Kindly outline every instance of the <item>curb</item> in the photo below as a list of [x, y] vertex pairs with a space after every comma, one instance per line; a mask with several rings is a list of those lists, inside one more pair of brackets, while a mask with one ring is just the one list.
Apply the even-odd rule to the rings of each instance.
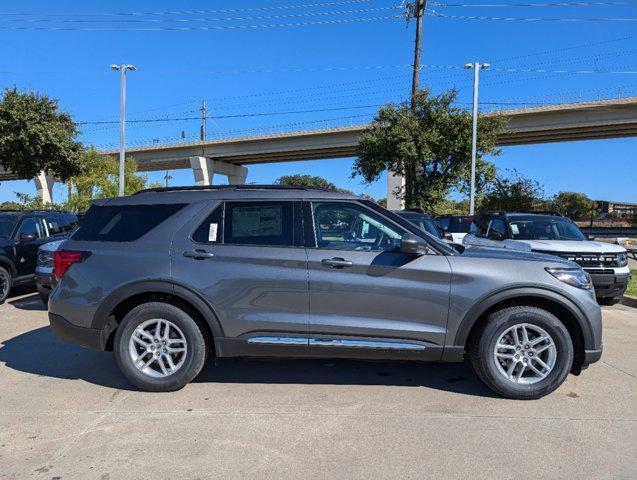
[[637, 308], [637, 297], [630, 296], [624, 295], [621, 302], [622, 304], [630, 307]]

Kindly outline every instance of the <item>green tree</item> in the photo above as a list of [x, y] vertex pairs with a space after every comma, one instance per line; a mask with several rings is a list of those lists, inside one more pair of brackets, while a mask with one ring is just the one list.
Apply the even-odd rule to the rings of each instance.
[[[405, 200], [406, 208], [421, 208], [428, 211], [444, 200], [452, 190], [467, 191], [470, 180], [472, 122], [470, 112], [453, 105], [457, 97], [455, 89], [435, 97], [431, 95], [428, 89], [417, 93], [412, 106], [405, 102], [396, 105], [391, 103], [380, 109], [374, 120], [362, 134], [357, 159], [354, 164], [352, 176], [360, 176], [368, 183], [377, 180], [384, 171], [388, 170], [392, 173], [405, 176], [406, 186], [396, 193]], [[496, 147], [497, 136], [505, 127], [506, 119], [497, 115], [482, 115], [478, 120], [476, 180], [478, 194], [495, 176], [495, 168], [483, 158], [487, 155], [497, 155], [501, 152]]]
[[[119, 181], [118, 164], [112, 158], [100, 155], [96, 150], [90, 149], [82, 155], [81, 170], [80, 174], [72, 177], [69, 181], [72, 186], [70, 190], [71, 195], [64, 207], [73, 212], [82, 212], [88, 209], [91, 200], [98, 198], [113, 197], [117, 196], [119, 191]], [[125, 194], [129, 195], [145, 188], [162, 186], [158, 184], [149, 184], [147, 176], [137, 174], [136, 162], [131, 158], [127, 158], [125, 164]]]
[[587, 219], [597, 214], [597, 203], [584, 194], [575, 192], [560, 192], [554, 196], [551, 203], [558, 212], [567, 217], [573, 219]]
[[58, 101], [34, 92], [20, 92], [15, 88], [4, 90], [0, 104], [0, 165], [24, 178], [32, 178], [42, 171], [52, 174], [64, 181], [70, 177], [79, 173], [79, 160], [83, 145], [73, 139], [78, 135], [77, 126], [69, 114], [59, 110]]
[[488, 187], [479, 205], [480, 210], [498, 210], [528, 212], [544, 209], [546, 202], [544, 198], [544, 190], [542, 185], [535, 180], [527, 178], [523, 176], [515, 170], [511, 171], [507, 170], [505, 174], [499, 174]]
[[278, 178], [275, 182], [276, 185], [289, 186], [298, 186], [333, 190], [337, 191], [338, 189], [334, 184], [319, 176], [295, 174], [291, 175], [285, 175]]

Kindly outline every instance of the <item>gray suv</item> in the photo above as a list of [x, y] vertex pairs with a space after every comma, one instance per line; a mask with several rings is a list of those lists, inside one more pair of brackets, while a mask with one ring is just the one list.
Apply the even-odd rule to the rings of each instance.
[[576, 374], [602, 356], [601, 315], [589, 277], [578, 265], [558, 257], [496, 248], [471, 247], [459, 252], [388, 210], [355, 196], [313, 189], [264, 186], [213, 186], [146, 190], [130, 197], [96, 200], [74, 235], [55, 254], [55, 275], [59, 281], [48, 302], [51, 327], [60, 338], [97, 350], [112, 350], [123, 373], [135, 386], [148, 391], [169, 391], [182, 388], [199, 374], [208, 356], [226, 357], [245, 356], [339, 358], [457, 362], [468, 356], [478, 376], [494, 391], [509, 398], [536, 399], [556, 389], [570, 372]]

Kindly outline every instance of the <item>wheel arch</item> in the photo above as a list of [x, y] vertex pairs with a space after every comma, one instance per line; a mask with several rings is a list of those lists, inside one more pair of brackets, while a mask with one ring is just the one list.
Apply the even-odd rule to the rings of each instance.
[[160, 302], [174, 305], [188, 312], [201, 326], [209, 340], [214, 344], [214, 337], [223, 337], [223, 329], [214, 308], [196, 292], [186, 286], [163, 280], [147, 280], [124, 285], [110, 293], [101, 304], [93, 317], [92, 328], [99, 329], [104, 332], [104, 350], [112, 350], [115, 331], [126, 314], [138, 305], [150, 302]]
[[17, 275], [17, 268], [14, 262], [8, 257], [4, 255], [0, 255], [0, 266], [4, 267], [8, 270], [12, 277], [18, 276]]
[[532, 306], [544, 309], [557, 317], [566, 327], [573, 342], [574, 350], [574, 359], [571, 371], [576, 374], [580, 373], [585, 358], [585, 350], [593, 348], [594, 342], [593, 334], [584, 314], [569, 298], [555, 291], [534, 287], [518, 288], [497, 292], [482, 300], [465, 315], [456, 334], [454, 345], [463, 347], [466, 352], [472, 343], [474, 336], [482, 330], [488, 318], [494, 312], [512, 306]]

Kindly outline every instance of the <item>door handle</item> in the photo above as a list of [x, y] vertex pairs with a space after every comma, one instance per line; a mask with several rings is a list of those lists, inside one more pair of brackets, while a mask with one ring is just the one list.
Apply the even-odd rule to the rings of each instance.
[[321, 260], [322, 265], [327, 266], [334, 268], [342, 268], [349, 267], [353, 266], [353, 262], [344, 259], [339, 257], [333, 257], [335, 258]]
[[184, 251], [183, 254], [184, 257], [200, 260], [212, 258], [214, 257], [214, 253], [207, 252], [204, 250], [196, 249], [198, 250], [188, 251]]

